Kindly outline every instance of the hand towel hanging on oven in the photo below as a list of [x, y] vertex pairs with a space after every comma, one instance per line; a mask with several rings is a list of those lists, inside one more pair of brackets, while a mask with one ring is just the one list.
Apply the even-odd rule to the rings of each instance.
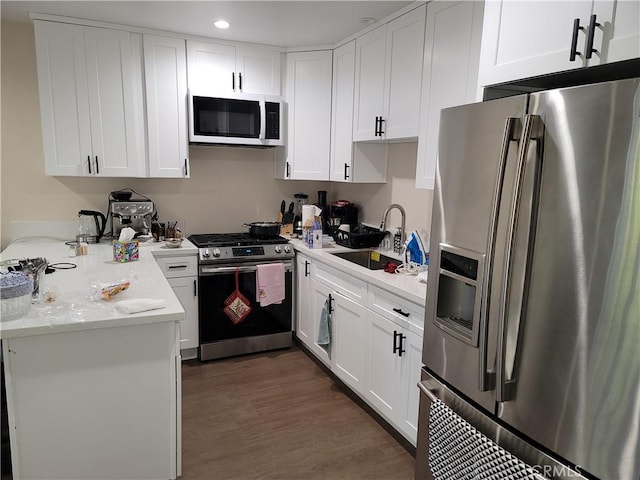
[[225, 301], [225, 306], [223, 310], [224, 312], [235, 325], [243, 321], [247, 315], [251, 312], [251, 305], [249, 301], [239, 290], [239, 271], [236, 267], [235, 278], [235, 290]]
[[332, 327], [331, 310], [331, 295], [325, 301], [322, 310], [319, 324], [317, 342], [319, 346], [327, 351], [329, 358], [331, 358], [331, 331]]
[[281, 303], [285, 298], [285, 268], [284, 263], [270, 263], [268, 264], [262, 264], [257, 266], [256, 281], [256, 286], [257, 300], [260, 306], [263, 307], [273, 304]]

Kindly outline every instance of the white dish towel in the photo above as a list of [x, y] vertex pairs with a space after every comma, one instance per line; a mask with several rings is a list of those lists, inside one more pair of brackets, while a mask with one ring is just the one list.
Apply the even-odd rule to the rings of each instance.
[[285, 268], [284, 263], [271, 263], [269, 264], [262, 264], [257, 266], [256, 280], [257, 288], [257, 299], [261, 307], [264, 307], [273, 304], [281, 303], [285, 297]]
[[120, 301], [115, 305], [118, 310], [124, 313], [130, 314], [137, 313], [145, 311], [157, 309], [164, 308], [166, 302], [162, 299], [142, 298], [134, 299]]

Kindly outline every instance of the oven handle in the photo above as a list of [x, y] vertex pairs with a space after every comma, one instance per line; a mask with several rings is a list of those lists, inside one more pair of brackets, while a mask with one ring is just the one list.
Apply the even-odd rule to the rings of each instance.
[[[230, 266], [226, 267], [210, 266], [212, 267], [202, 266], [200, 268], [200, 275], [219, 275], [237, 272], [257, 272], [257, 265], [252, 266]], [[285, 272], [291, 272], [291, 264], [285, 264]]]

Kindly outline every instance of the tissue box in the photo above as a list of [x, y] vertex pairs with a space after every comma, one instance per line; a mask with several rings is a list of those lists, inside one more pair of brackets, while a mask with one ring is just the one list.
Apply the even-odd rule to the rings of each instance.
[[139, 243], [137, 240], [129, 241], [125, 241], [113, 240], [113, 260], [116, 262], [123, 263], [135, 261], [139, 260]]

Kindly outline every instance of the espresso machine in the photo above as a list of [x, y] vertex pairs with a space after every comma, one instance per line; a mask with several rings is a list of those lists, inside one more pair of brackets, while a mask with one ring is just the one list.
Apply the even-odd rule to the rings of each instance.
[[151, 226], [154, 213], [154, 205], [152, 201], [148, 199], [144, 199], [130, 198], [126, 200], [112, 198], [110, 201], [110, 211], [109, 213], [112, 226], [112, 234], [114, 238], [118, 238], [122, 229], [126, 227], [129, 227], [136, 231], [138, 235], [151, 235]]

